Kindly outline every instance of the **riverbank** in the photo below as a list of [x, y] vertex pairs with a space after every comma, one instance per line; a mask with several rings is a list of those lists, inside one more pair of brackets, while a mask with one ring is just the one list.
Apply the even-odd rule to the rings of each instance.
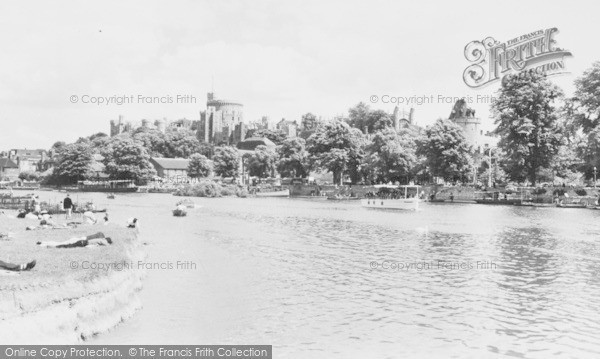
[[[0, 331], [5, 342], [14, 342], [66, 344], [76, 343], [111, 329], [122, 321], [132, 316], [141, 306], [138, 293], [142, 286], [144, 271], [131, 269], [132, 264], [145, 258], [135, 231], [115, 225], [81, 225], [73, 229], [53, 229], [26, 231], [24, 227], [38, 223], [29, 220], [13, 218], [13, 214], [0, 216], [0, 233], [8, 233], [9, 237], [0, 241], [0, 259], [6, 262], [21, 263], [35, 259], [38, 263], [32, 271], [13, 272], [0, 269]], [[74, 237], [86, 236], [100, 231], [113, 240], [113, 244], [108, 246], [70, 248], [66, 249], [44, 248], [36, 245], [36, 241], [61, 241]]]

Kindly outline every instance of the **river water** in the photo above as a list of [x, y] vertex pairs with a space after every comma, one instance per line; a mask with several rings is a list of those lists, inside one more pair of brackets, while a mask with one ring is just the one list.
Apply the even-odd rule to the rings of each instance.
[[436, 357], [478, 358], [499, 357], [544, 358], [552, 356], [580, 358], [600, 358], [600, 220], [600, 211], [591, 210], [457, 204], [425, 204], [420, 212], [363, 209], [359, 203], [277, 198], [248, 198], [194, 199], [201, 207], [190, 211], [187, 217], [173, 217], [170, 212], [178, 198], [160, 194], [129, 194], [108, 201], [102, 194], [89, 194], [102, 206], [108, 206], [112, 220], [123, 221], [132, 215], [140, 218], [142, 235], [151, 265], [141, 295], [144, 309], [112, 331], [94, 338], [91, 344], [273, 344], [275, 358], [381, 358]]

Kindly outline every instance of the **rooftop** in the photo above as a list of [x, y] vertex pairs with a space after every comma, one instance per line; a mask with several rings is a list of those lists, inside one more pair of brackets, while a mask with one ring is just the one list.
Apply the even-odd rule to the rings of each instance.
[[242, 141], [237, 144], [237, 148], [241, 150], [247, 150], [251, 151], [255, 150], [257, 146], [263, 145], [269, 148], [273, 148], [277, 146], [272, 141], [265, 137], [251, 137]]
[[0, 158], [0, 168], [18, 168], [18, 165], [8, 158]]

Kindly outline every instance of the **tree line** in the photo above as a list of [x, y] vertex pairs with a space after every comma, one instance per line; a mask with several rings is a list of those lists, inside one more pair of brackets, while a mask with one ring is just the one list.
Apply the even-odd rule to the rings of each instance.
[[451, 120], [439, 119], [425, 129], [408, 124], [394, 129], [392, 115], [362, 103], [350, 108], [346, 116], [322, 122], [309, 112], [302, 117], [297, 137], [288, 138], [281, 130], [253, 130], [248, 136], [269, 138], [276, 147], [258, 146], [255, 151], [242, 155], [232, 146], [215, 146], [199, 141], [194, 131], [169, 128], [166, 133], [143, 127], [112, 137], [99, 133], [68, 144], [56, 142], [51, 149], [58, 154], [53, 173], [47, 180], [56, 183], [69, 183], [97, 176], [92, 165], [97, 156], [104, 165], [104, 171], [112, 179], [130, 179], [140, 183], [150, 180], [156, 173], [149, 161], [151, 157], [190, 158], [188, 173], [191, 177], [207, 177], [213, 174], [223, 177], [239, 176], [239, 160], [243, 162], [250, 176], [265, 177], [305, 177], [312, 171], [330, 172], [335, 182], [369, 183], [410, 182], [428, 183], [440, 178], [448, 182], [472, 183], [474, 172], [479, 173], [479, 182], [485, 182], [491, 171], [496, 182], [536, 183], [558, 179], [568, 183], [580, 177], [587, 179], [593, 178], [595, 168], [600, 167], [600, 61], [576, 79], [574, 96], [569, 98], [542, 74], [526, 71], [506, 76], [491, 106], [495, 127], [493, 133], [499, 138], [498, 147], [493, 152], [493, 164], [469, 145], [461, 128]]

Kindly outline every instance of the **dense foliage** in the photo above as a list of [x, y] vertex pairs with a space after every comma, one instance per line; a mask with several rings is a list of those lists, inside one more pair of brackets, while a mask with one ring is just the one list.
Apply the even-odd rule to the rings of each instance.
[[439, 119], [434, 125], [427, 128], [423, 137], [418, 140], [418, 147], [417, 152], [425, 157], [425, 162], [432, 176], [440, 177], [448, 181], [458, 181], [465, 178], [468, 174], [472, 167], [471, 160], [471, 149], [467, 142], [461, 129], [456, 124], [449, 120], [443, 120]]
[[215, 150], [215, 154], [213, 157], [213, 165], [215, 174], [222, 177], [236, 177], [239, 173], [239, 166], [240, 156], [236, 148], [229, 146], [222, 147], [217, 147]]
[[211, 161], [205, 156], [197, 153], [190, 156], [190, 160], [188, 165], [187, 174], [192, 178], [201, 178], [209, 176], [213, 170], [213, 166]]
[[508, 75], [504, 80], [497, 99], [492, 105], [497, 127], [495, 131], [500, 137], [499, 147], [506, 153], [506, 169], [513, 180], [520, 181], [527, 179], [533, 184], [537, 182], [538, 170], [550, 166], [552, 160], [558, 152], [561, 139], [556, 109], [553, 102], [562, 96], [560, 89], [548, 81], [545, 76], [533, 71], [523, 71], [518, 74]]
[[[499, 142], [491, 157], [488, 149], [470, 148], [462, 129], [451, 120], [439, 120], [425, 129], [404, 123], [394, 129], [393, 116], [388, 112], [360, 103], [350, 108], [346, 117], [323, 120], [309, 112], [300, 118], [297, 136], [288, 138], [282, 130], [262, 129], [248, 131], [248, 136], [269, 138], [276, 146], [260, 146], [242, 157], [235, 147], [225, 146], [219, 147], [199, 141], [194, 131], [181, 128], [168, 128], [165, 132], [143, 127], [111, 137], [101, 132], [80, 138], [74, 143], [56, 142], [50, 150], [52, 157], [48, 167], [54, 166], [53, 174], [47, 181], [57, 183], [72, 183], [84, 179], [95, 179], [101, 166], [112, 179], [132, 179], [141, 184], [156, 175], [149, 161], [150, 157], [189, 158], [188, 174], [193, 178], [204, 178], [212, 176], [237, 177], [241, 167], [252, 177], [306, 177], [313, 171], [331, 173], [336, 184], [348, 181], [353, 183], [432, 182], [441, 179], [450, 182], [492, 184], [512, 182], [534, 184], [539, 182], [576, 184], [594, 178], [600, 167], [600, 62], [596, 62], [575, 81], [575, 90], [573, 98], [563, 99], [561, 90], [539, 73], [527, 71], [505, 77], [492, 108]], [[21, 179], [36, 179], [37, 173], [22, 173]], [[237, 191], [230, 188], [225, 193]]]

